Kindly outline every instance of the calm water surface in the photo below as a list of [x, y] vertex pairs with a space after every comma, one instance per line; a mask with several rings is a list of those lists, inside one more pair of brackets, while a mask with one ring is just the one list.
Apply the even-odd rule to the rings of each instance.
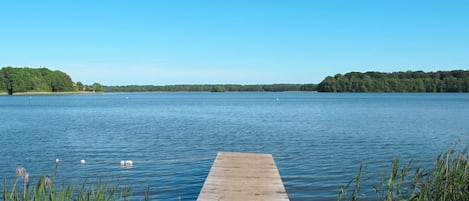
[[[44, 174], [52, 174], [56, 158], [60, 158], [59, 177], [71, 183], [79, 183], [85, 178], [99, 177], [118, 180], [124, 185], [131, 186], [136, 200], [141, 200], [146, 187], [150, 184], [152, 200], [195, 200], [200, 190], [218, 151], [257, 152], [273, 154], [291, 200], [335, 200], [340, 186], [346, 184], [354, 175], [361, 164], [366, 164], [368, 177], [362, 187], [378, 182], [377, 176], [389, 166], [394, 157], [399, 156], [404, 160], [414, 158], [418, 163], [430, 167], [433, 159], [460, 139], [466, 144], [469, 140], [469, 94], [335, 94], [313, 93], [109, 93], [92, 95], [33, 96], [0, 96], [0, 177], [14, 180], [16, 166], [24, 166], [34, 178]], [[133, 160], [134, 166], [130, 168], [119, 167], [120, 160]], [[86, 159], [87, 165], [80, 165], [80, 159]]]

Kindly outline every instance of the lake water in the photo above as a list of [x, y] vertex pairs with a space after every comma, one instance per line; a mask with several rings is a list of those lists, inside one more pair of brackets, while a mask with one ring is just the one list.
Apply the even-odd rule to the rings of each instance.
[[[52, 174], [56, 158], [62, 159], [58, 171], [59, 178], [78, 185], [85, 178], [116, 179], [123, 185], [131, 186], [136, 200], [142, 200], [143, 193], [150, 184], [152, 200], [195, 200], [200, 190], [218, 151], [250, 152], [271, 153], [274, 157], [291, 200], [336, 200], [339, 187], [352, 179], [361, 164], [367, 165], [366, 173], [369, 177], [362, 188], [368, 188], [369, 184], [379, 182], [377, 176], [388, 167], [394, 158], [398, 156], [403, 160], [415, 159], [417, 163], [429, 167], [437, 155], [453, 145], [460, 138], [466, 145], [469, 140], [469, 94], [356, 94], [308, 93], [107, 93], [94, 95], [0, 96], [0, 178], [6, 177], [14, 181], [16, 167], [21, 166], [26, 168], [33, 180], [43, 174]], [[134, 166], [129, 169], [119, 166], [120, 160], [133, 160]], [[87, 165], [80, 165], [80, 159], [86, 159]]]

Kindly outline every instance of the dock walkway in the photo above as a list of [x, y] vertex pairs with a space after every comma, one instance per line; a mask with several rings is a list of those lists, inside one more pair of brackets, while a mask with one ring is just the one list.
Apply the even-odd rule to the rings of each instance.
[[289, 199], [280, 176], [279, 172], [271, 154], [234, 153], [230, 152], [219, 152], [215, 160], [197, 200], [200, 201], [263, 201], [289, 201]]

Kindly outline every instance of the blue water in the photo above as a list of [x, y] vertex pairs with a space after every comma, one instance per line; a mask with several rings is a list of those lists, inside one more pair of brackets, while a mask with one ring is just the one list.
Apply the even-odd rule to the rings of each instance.
[[[338, 188], [352, 179], [361, 164], [366, 164], [368, 175], [363, 188], [378, 180], [377, 176], [388, 167], [393, 159], [398, 156], [403, 160], [415, 159], [419, 163], [430, 168], [433, 159], [460, 139], [466, 144], [469, 140], [469, 94], [337, 94], [315, 93], [108, 93], [92, 95], [0, 96], [0, 177], [15, 180], [15, 167], [24, 166], [34, 180], [44, 174], [52, 175], [56, 158], [62, 159], [58, 171], [59, 178], [73, 184], [79, 184], [86, 178], [101, 178], [111, 180], [117, 180], [123, 185], [133, 188], [133, 195], [136, 200], [143, 199], [144, 192], [150, 184], [151, 200], [195, 200], [200, 190], [218, 151], [226, 151], [272, 153], [276, 162], [291, 200], [336, 200]], [[133, 160], [134, 167], [122, 167], [118, 164], [122, 160]], [[86, 159], [87, 165], [80, 165], [80, 159]]]

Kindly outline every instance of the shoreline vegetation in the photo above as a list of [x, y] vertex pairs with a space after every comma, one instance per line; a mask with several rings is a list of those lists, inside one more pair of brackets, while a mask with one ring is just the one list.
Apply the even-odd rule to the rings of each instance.
[[[16, 96], [20, 96], [37, 95], [67, 95], [84, 94], [95, 94], [104, 93], [102, 92], [101, 92], [83, 91], [68, 91], [64, 92], [18, 92], [11, 95]], [[0, 92], [0, 96], [5, 96], [9, 95], [8, 93], [4, 92]]]
[[255, 84], [251, 85], [231, 84], [192, 84], [188, 85], [164, 85], [160, 86], [156, 85], [138, 85], [116, 86], [103, 86], [104, 92], [313, 92], [317, 91], [317, 84]]
[[[348, 184], [341, 186], [338, 195], [338, 201], [344, 200], [349, 201], [367, 200], [372, 199], [380, 201], [390, 201], [397, 200], [414, 201], [449, 200], [454, 201], [465, 200], [469, 200], [469, 161], [468, 163], [469, 154], [468, 147], [461, 148], [461, 140], [459, 140], [453, 148], [449, 148], [446, 152], [441, 154], [435, 159], [433, 168], [422, 167], [414, 165], [413, 159], [406, 163], [401, 163], [399, 158], [394, 159], [389, 169], [385, 170], [380, 178], [370, 178], [373, 179], [380, 179], [370, 186], [362, 186], [363, 178], [367, 178], [365, 174], [366, 165], [361, 164], [356, 175]], [[366, 192], [372, 192], [371, 194], [361, 193], [364, 187], [368, 188]]]
[[4, 67], [0, 69], [0, 95], [14, 95], [24, 94], [28, 95], [45, 94], [75, 94], [101, 92], [353, 92], [401, 93], [428, 92], [469, 92], [469, 70], [460, 70], [429, 72], [417, 71], [395, 72], [390, 73], [378, 72], [350, 72], [343, 75], [328, 76], [318, 84], [250, 84], [246, 85], [238, 84], [189, 84], [167, 85], [135, 85], [113, 86], [105, 86], [95, 82], [90, 85], [86, 85], [80, 82], [73, 82], [70, 76], [60, 70], [52, 71], [46, 68], [30, 68]]
[[[102, 201], [125, 200], [129, 200], [132, 195], [132, 189], [125, 186], [122, 187], [118, 181], [113, 180], [107, 181], [100, 178], [93, 182], [90, 182], [86, 179], [79, 185], [66, 184], [66, 181], [58, 182], [57, 180], [58, 164], [54, 168], [53, 178], [46, 175], [40, 176], [37, 181], [31, 181], [29, 173], [22, 167], [16, 168], [16, 178], [14, 183], [8, 183], [5, 178], [2, 188], [2, 197], [3, 201], [67, 201], [71, 200], [82, 201]], [[145, 201], [149, 201], [150, 190], [150, 186], [147, 186], [144, 197]]]
[[31, 94], [68, 94], [73, 93], [96, 92], [103, 92], [102, 85], [98, 83], [94, 83], [91, 85], [86, 85], [80, 82], [73, 82], [69, 75], [61, 71], [57, 70], [53, 71], [46, 68], [30, 68], [4, 67], [0, 69], [0, 94], [5, 94], [9, 95], [24, 94], [28, 95]]
[[412, 71], [387, 73], [379, 72], [367, 72], [363, 73], [359, 72], [352, 72], [344, 74], [338, 74], [334, 76], [328, 76], [319, 84], [317, 88], [319, 92], [469, 92], [469, 70], [453, 70], [451, 71], [440, 71], [434, 72]]

